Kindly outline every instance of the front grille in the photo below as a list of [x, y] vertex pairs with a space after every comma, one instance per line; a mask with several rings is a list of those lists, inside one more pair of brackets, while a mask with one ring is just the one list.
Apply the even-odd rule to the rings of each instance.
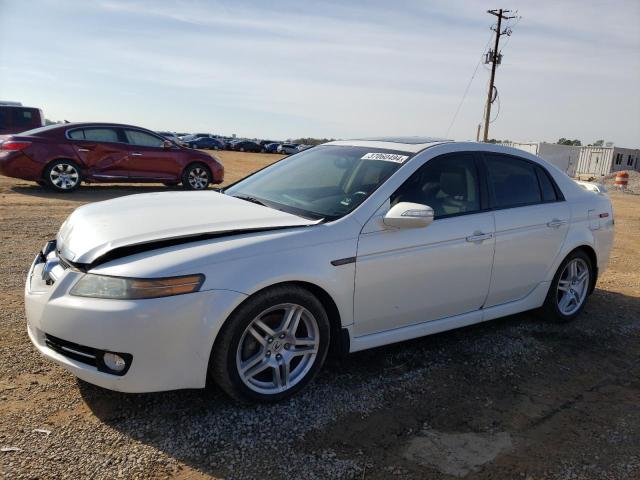
[[45, 333], [45, 344], [51, 349], [64, 356], [97, 368], [99, 371], [119, 376], [125, 375], [131, 366], [132, 360], [132, 355], [127, 353], [111, 352], [116, 353], [125, 360], [126, 365], [124, 369], [120, 371], [115, 371], [106, 366], [104, 362], [103, 357], [106, 351], [81, 345], [61, 339]]
[[78, 361], [98, 368], [98, 362], [97, 360], [99, 351], [93, 348], [84, 346], [60, 339], [49, 334], [45, 334], [45, 342], [48, 347], [60, 354]]

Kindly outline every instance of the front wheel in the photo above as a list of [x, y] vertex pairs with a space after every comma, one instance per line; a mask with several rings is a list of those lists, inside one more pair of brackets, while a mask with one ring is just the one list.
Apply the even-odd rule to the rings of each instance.
[[250, 298], [233, 313], [223, 328], [213, 348], [210, 363], [210, 373], [215, 382], [231, 397], [243, 401], [276, 402], [295, 394], [311, 381], [321, 368], [328, 352], [330, 329], [327, 314], [319, 300], [307, 290], [296, 286], [282, 286], [268, 289]]
[[583, 309], [590, 291], [591, 283], [593, 279], [593, 268], [590, 257], [582, 250], [575, 250], [562, 263], [558, 269], [551, 283], [542, 311], [546, 318], [556, 322], [567, 322], [576, 318]]
[[197, 163], [188, 166], [184, 171], [182, 177], [182, 184], [185, 189], [194, 190], [202, 190], [207, 188], [211, 181], [211, 175], [209, 169], [203, 164]]
[[44, 180], [49, 187], [56, 191], [67, 193], [72, 191], [78, 188], [82, 180], [79, 166], [74, 162], [70, 160], [56, 160], [47, 166], [44, 173]]

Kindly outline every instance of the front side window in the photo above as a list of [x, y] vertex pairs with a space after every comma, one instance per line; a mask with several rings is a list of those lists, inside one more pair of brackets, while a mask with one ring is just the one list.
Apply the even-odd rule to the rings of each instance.
[[435, 219], [450, 216], [478, 212], [481, 208], [478, 175], [473, 156], [469, 154], [452, 154], [430, 160], [410, 177], [394, 194], [391, 198], [391, 205], [401, 202], [411, 202], [430, 206], [434, 211]]
[[514, 157], [497, 154], [484, 154], [488, 174], [490, 187], [493, 191], [495, 208], [506, 208], [541, 203], [542, 199], [534, 164]]
[[119, 140], [118, 135], [116, 130], [111, 128], [85, 128], [84, 131], [85, 140], [89, 141], [106, 142], [118, 142]]
[[351, 212], [392, 175], [405, 162], [411, 157], [410, 153], [362, 147], [328, 145], [314, 148], [286, 158], [225, 189], [226, 194], [258, 202], [279, 209], [310, 218], [336, 219]]
[[138, 146], [149, 147], [160, 147], [164, 144], [164, 139], [154, 136], [142, 131], [125, 129], [125, 133], [127, 138], [128, 143]]

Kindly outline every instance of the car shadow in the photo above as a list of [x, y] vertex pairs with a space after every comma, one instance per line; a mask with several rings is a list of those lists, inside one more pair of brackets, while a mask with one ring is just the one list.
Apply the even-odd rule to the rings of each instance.
[[[281, 448], [290, 448], [295, 455], [315, 455], [315, 450], [304, 452], [303, 439], [331, 423], [337, 444], [348, 442], [348, 424], [341, 425], [340, 419], [353, 417], [353, 413], [371, 410], [371, 405], [382, 405], [387, 398], [393, 406], [418, 401], [422, 412], [437, 412], [441, 422], [450, 421], [449, 429], [461, 428], [456, 422], [462, 412], [470, 418], [485, 404], [499, 404], [519, 388], [517, 383], [539, 375], [542, 366], [570, 362], [571, 357], [588, 354], [591, 348], [594, 358], [601, 358], [605, 348], [623, 351], [630, 333], [639, 332], [640, 298], [597, 289], [581, 316], [574, 322], [563, 324], [548, 322], [529, 312], [421, 338], [351, 354], [337, 366], [326, 366], [314, 382], [296, 396], [277, 405], [243, 405], [230, 399], [212, 384], [201, 390], [188, 390], [143, 394], [124, 394], [103, 389], [78, 380], [79, 391], [85, 403], [100, 421], [133, 439], [154, 448], [204, 474], [218, 476], [252, 476], [251, 465], [259, 465]], [[414, 377], [429, 385], [417, 394], [407, 395], [403, 390]], [[297, 441], [287, 447], [281, 444], [278, 436], [280, 431], [297, 432]], [[476, 405], [465, 392], [469, 389], [480, 389], [484, 400]], [[554, 392], [561, 388], [560, 381], [549, 377], [548, 390]], [[272, 472], [274, 478], [287, 477], [287, 473]], [[494, 376], [480, 378], [489, 369]]]
[[36, 185], [27, 185], [22, 184], [12, 186], [11, 190], [17, 193], [30, 196], [49, 199], [64, 200], [83, 203], [97, 201], [106, 200], [128, 195], [143, 193], [171, 191], [185, 191], [179, 186], [167, 186], [156, 184], [137, 184], [133, 185], [119, 184], [99, 184], [84, 185], [80, 186], [77, 190], [67, 193], [56, 192], [44, 187]]

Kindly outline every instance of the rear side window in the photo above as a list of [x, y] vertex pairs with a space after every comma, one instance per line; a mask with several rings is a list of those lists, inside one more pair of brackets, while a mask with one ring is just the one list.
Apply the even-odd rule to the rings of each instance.
[[160, 147], [164, 144], [164, 139], [157, 137], [141, 131], [135, 130], [130, 130], [126, 129], [125, 132], [127, 139], [128, 143], [138, 146], [151, 147]]
[[500, 208], [514, 207], [540, 203], [542, 198], [534, 165], [514, 157], [495, 154], [485, 154], [485, 161], [487, 167], [490, 187], [493, 191], [495, 207]]
[[73, 130], [68, 133], [68, 137], [71, 139], [78, 140], [83, 140], [85, 139], [84, 132], [82, 129], [75, 129], [77, 130]]
[[548, 173], [540, 167], [536, 167], [536, 171], [538, 178], [542, 195], [543, 202], [553, 202], [558, 200], [557, 194], [552, 182], [550, 178]]
[[88, 128], [84, 130], [85, 140], [91, 141], [106, 142], [118, 142], [119, 140], [117, 132], [115, 129], [107, 128]]

